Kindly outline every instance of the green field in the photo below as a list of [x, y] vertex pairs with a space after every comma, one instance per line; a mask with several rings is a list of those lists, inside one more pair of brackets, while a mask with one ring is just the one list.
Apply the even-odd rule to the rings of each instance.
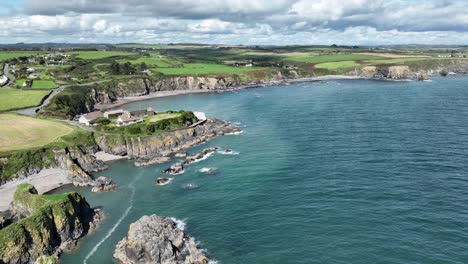
[[20, 57], [28, 57], [39, 54], [43, 54], [45, 52], [37, 51], [0, 51], [0, 61], [7, 60]]
[[171, 118], [175, 118], [180, 116], [182, 114], [180, 113], [159, 113], [159, 114], [149, 117], [148, 120], [150, 122], [155, 122], [166, 119]]
[[49, 91], [41, 90], [20, 90], [4, 88], [0, 90], [0, 111], [4, 111], [14, 109], [33, 107], [39, 105], [41, 101], [45, 96], [49, 94]]
[[129, 52], [111, 51], [76, 51], [74, 52], [69, 52], [69, 54], [74, 54], [78, 55], [79, 58], [87, 60], [93, 60], [111, 57], [120, 56], [125, 56], [136, 55], [136, 53]]
[[331, 62], [316, 64], [315, 67], [317, 68], [333, 70], [343, 68], [350, 68], [360, 66], [360, 64], [359, 64], [354, 61], [342, 61], [338, 62]]
[[23, 149], [42, 146], [50, 143], [61, 137], [69, 134], [76, 130], [75, 128], [60, 122], [42, 119], [33, 118], [9, 113], [0, 114], [0, 151], [7, 151]]
[[163, 58], [151, 57], [140, 57], [140, 58], [133, 60], [127, 60], [123, 59], [118, 61], [120, 63], [130, 62], [131, 64], [138, 65], [142, 63], [144, 63], [148, 65], [148, 66], [165, 67], [173, 67], [182, 64], [182, 63], [174, 59]]
[[33, 89], [53, 89], [57, 87], [57, 86], [53, 81], [49, 80], [34, 80], [31, 87]]
[[347, 61], [356, 61], [369, 60], [373, 60], [386, 59], [383, 57], [376, 56], [357, 54], [345, 54], [341, 55], [296, 55], [285, 57], [285, 60], [290, 61], [302, 62], [307, 63], [311, 63], [315, 64], [332, 62]]
[[192, 75], [215, 74], [238, 74], [257, 70], [264, 69], [257, 67], [234, 67], [218, 64], [196, 63], [192, 63], [188, 64], [184, 64], [183, 67], [169, 68], [159, 68], [151, 69], [152, 72], [158, 72], [167, 75]]
[[14, 83], [13, 85], [17, 87], [22, 88], [26, 80], [27, 79], [17, 79]]

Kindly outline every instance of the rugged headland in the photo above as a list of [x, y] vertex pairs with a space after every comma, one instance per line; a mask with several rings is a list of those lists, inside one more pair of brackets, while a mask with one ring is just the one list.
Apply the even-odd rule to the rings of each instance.
[[127, 236], [122, 239], [117, 245], [114, 254], [114, 258], [121, 264], [154, 263], [177, 264], [183, 263], [188, 264], [207, 264], [209, 259], [203, 250], [198, 248], [194, 238], [185, 233], [184, 228], [176, 223], [173, 219], [166, 217], [162, 217], [155, 215], [144, 216], [137, 221], [131, 224]]
[[28, 184], [20, 184], [17, 189], [14, 196], [14, 201], [13, 214], [21, 220], [10, 224], [0, 230], [0, 263], [34, 263], [38, 259], [38, 264], [47, 259], [48, 256], [57, 256], [64, 250], [73, 247], [79, 239], [92, 230], [101, 217], [101, 213], [91, 208], [84, 197], [76, 193], [70, 193], [55, 195], [39, 195], [34, 187]]

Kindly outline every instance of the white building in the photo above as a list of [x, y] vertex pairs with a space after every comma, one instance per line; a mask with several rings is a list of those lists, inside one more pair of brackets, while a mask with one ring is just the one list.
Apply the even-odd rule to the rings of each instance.
[[6, 85], [7, 84], [9, 79], [5, 76], [3, 75], [4, 76], [0, 76], [0, 86]]
[[199, 121], [206, 121], [207, 119], [207, 118], [204, 112], [193, 112], [195, 116], [196, 116]]
[[132, 117], [128, 112], [121, 115], [117, 118], [116, 125], [119, 126], [125, 126], [141, 122], [143, 121], [143, 118], [141, 117]]
[[94, 111], [96, 112], [93, 112], [81, 115], [78, 121], [79, 123], [86, 124], [84, 125], [90, 126], [92, 121], [97, 119], [98, 118], [103, 117], [103, 116], [102, 112], [98, 111]]
[[104, 117], [109, 118], [115, 118], [127, 112], [122, 109], [116, 109], [118, 110], [113, 110], [104, 112]]

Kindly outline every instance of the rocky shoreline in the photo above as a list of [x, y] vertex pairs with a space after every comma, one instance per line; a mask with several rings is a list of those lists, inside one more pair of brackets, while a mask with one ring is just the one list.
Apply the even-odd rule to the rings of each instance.
[[[211, 85], [205, 85], [201, 82], [199, 83], [195, 82], [196, 89], [192, 87], [196, 77], [175, 77], [178, 78], [186, 78], [183, 80], [171, 80], [165, 83], [171, 87], [176, 83], [184, 83], [183, 89], [176, 87], [165, 91], [161, 85], [156, 85], [155, 91], [151, 91], [147, 90], [146, 93], [119, 97], [114, 100], [106, 100], [105, 103], [97, 103], [94, 107], [99, 110], [108, 110], [116, 108], [135, 102], [150, 100], [157, 98], [199, 93], [213, 93], [232, 92], [252, 88], [258, 88], [309, 82], [340, 80], [370, 80], [397, 81], [428, 80], [430, 76], [444, 76], [441, 72], [446, 69], [440, 69], [424, 71], [413, 71], [406, 66], [393, 66], [382, 68], [373, 66], [364, 68], [358, 72], [351, 72], [345, 75], [328, 75], [313, 77], [307, 77], [287, 78], [281, 75], [268, 80], [253, 81], [245, 83], [233, 80], [229, 82], [220, 82], [224, 85], [213, 85], [216, 79], [211, 77], [205, 77], [206, 81]], [[454, 73], [462, 75], [468, 74], [468, 70], [462, 69], [452, 69]], [[224, 78], [219, 78], [219, 80], [224, 80]]]

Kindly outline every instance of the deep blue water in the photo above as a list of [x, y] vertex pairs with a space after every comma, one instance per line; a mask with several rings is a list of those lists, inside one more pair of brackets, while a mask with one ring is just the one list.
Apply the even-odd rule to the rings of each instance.
[[[154, 186], [153, 181], [170, 163], [144, 168], [136, 168], [128, 161], [116, 162], [108, 170], [98, 174], [112, 177], [120, 186], [117, 192], [93, 194], [86, 188], [67, 188], [85, 194], [92, 206], [102, 206], [108, 217], [97, 231], [84, 239], [78, 250], [63, 257], [63, 263], [83, 263], [87, 255], [87, 263], [112, 263], [112, 253], [117, 242], [126, 234], [129, 224], [146, 214], [156, 214], [184, 219], [189, 233], [220, 263], [468, 263], [468, 77], [449, 78], [437, 78], [432, 82], [333, 81], [244, 90], [237, 93], [187, 95], [134, 103], [126, 108], [139, 109], [150, 106], [157, 110], [189, 109], [234, 122], [243, 128], [244, 134], [219, 138], [189, 151], [193, 153], [209, 146], [235, 149], [240, 155], [213, 155], [208, 159], [192, 165], [168, 186]], [[220, 171], [215, 176], [198, 172], [202, 167], [216, 167]], [[199, 185], [200, 189], [188, 190], [181, 187], [188, 182]]]

